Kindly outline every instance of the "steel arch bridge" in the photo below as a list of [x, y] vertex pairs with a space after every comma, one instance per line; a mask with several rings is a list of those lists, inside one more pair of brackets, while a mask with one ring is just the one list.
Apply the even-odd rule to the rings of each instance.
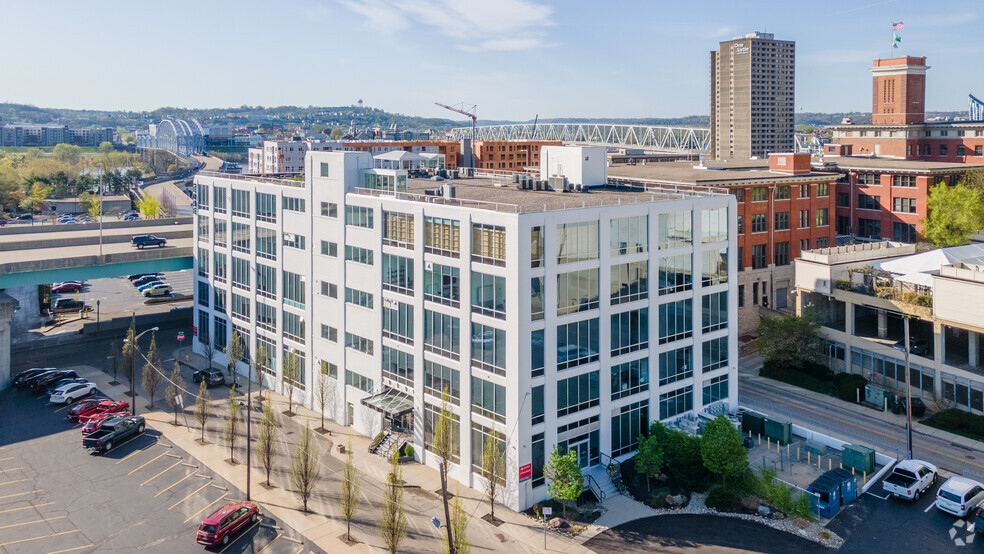
[[[553, 140], [576, 143], [585, 143], [617, 147], [633, 147], [670, 152], [693, 153], [707, 153], [710, 149], [710, 129], [704, 128], [597, 123], [540, 123], [536, 125], [530, 123], [482, 126], [475, 127], [475, 140]], [[472, 137], [472, 127], [452, 128], [450, 132], [453, 139], [458, 140]]]
[[157, 125], [155, 134], [138, 135], [138, 147], [145, 148], [157, 148], [166, 150], [179, 155], [186, 156], [196, 153], [205, 151], [205, 133], [200, 124], [195, 120], [175, 119], [168, 118], [163, 120]]

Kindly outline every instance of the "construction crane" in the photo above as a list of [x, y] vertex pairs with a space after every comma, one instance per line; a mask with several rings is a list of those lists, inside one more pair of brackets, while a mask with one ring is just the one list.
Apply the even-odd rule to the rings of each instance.
[[472, 121], [472, 142], [470, 146], [471, 158], [470, 167], [475, 168], [475, 157], [474, 150], [475, 146], [477, 114], [477, 105], [466, 104], [463, 102], [453, 106], [448, 105], [438, 102], [434, 102], [434, 104], [446, 109], [469, 117]]

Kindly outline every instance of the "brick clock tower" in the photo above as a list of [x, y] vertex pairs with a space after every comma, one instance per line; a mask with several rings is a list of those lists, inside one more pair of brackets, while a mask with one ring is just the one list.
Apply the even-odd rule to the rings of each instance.
[[873, 75], [872, 120], [873, 125], [899, 125], [923, 123], [925, 119], [925, 80], [926, 72], [930, 67], [926, 65], [926, 57], [905, 57], [882, 59], [875, 59], [871, 71]]

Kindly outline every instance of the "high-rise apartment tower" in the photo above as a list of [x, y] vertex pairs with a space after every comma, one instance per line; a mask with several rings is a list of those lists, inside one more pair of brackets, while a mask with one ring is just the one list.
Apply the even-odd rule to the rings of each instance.
[[756, 32], [720, 43], [719, 50], [710, 52], [711, 81], [711, 111], [710, 115], [712, 150], [715, 159], [745, 159], [765, 156], [771, 152], [789, 152], [794, 150], [794, 122], [795, 42], [774, 40], [774, 34]]

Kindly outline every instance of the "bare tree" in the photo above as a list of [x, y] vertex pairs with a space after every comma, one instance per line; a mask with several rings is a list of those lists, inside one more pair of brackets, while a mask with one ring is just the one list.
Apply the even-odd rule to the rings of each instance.
[[202, 343], [203, 355], [206, 359], [208, 364], [206, 369], [212, 369], [216, 352], [216, 346], [206, 329], [202, 334], [200, 342]]
[[294, 416], [293, 407], [293, 396], [300, 372], [298, 354], [292, 350], [284, 352], [282, 384], [289, 400], [287, 415]]
[[318, 377], [317, 388], [315, 391], [321, 412], [321, 426], [317, 431], [322, 432], [326, 431], [324, 424], [325, 416], [325, 409], [328, 404], [334, 400], [334, 390], [335, 380], [330, 377], [323, 371]]
[[494, 511], [495, 503], [500, 486], [504, 485], [505, 469], [505, 449], [502, 443], [501, 434], [494, 429], [490, 436], [486, 437], [482, 461], [483, 475], [486, 479], [486, 496], [490, 503], [490, 515], [493, 521], [495, 520]]
[[291, 483], [296, 489], [303, 502], [303, 511], [308, 512], [308, 501], [315, 486], [321, 476], [320, 467], [318, 463], [319, 454], [317, 446], [312, 439], [312, 432], [310, 427], [306, 426], [296, 447], [289, 470], [289, 475]]
[[205, 444], [205, 427], [208, 419], [211, 413], [210, 396], [209, 392], [207, 388], [206, 379], [204, 379], [200, 382], [199, 393], [196, 399], [195, 410], [194, 415], [201, 427], [201, 442]]
[[257, 443], [257, 454], [266, 473], [266, 485], [271, 487], [270, 475], [273, 464], [277, 454], [277, 445], [278, 425], [276, 415], [271, 406], [269, 398], [263, 404], [263, 417], [260, 424], [260, 428]]
[[150, 394], [150, 409], [154, 410], [154, 398], [163, 380], [163, 376], [160, 372], [158, 368], [160, 364], [160, 357], [156, 343], [156, 332], [152, 336], [151, 341], [146, 359], [146, 363], [143, 368], [141, 385]]
[[235, 443], [238, 436], [239, 426], [241, 422], [240, 404], [236, 397], [236, 387], [234, 384], [230, 389], [229, 398], [227, 408], [226, 422], [223, 433], [223, 438], [227, 443], [230, 449], [230, 463], [235, 463], [234, 452]]
[[263, 391], [263, 374], [265, 369], [269, 368], [270, 358], [263, 344], [258, 342], [257, 349], [256, 347], [255, 361], [258, 390], [258, 398], [262, 403], [263, 399], [262, 389]]
[[118, 371], [123, 361], [123, 355], [121, 351], [119, 343], [116, 341], [111, 342], [111, 352], [110, 356], [112, 368], [113, 381], [109, 384], [114, 385], [118, 385]]
[[347, 529], [346, 540], [351, 542], [351, 522], [357, 512], [359, 501], [360, 478], [354, 462], [354, 454], [351, 445], [349, 441], [346, 452], [346, 461], [343, 470], [340, 495], [340, 505], [343, 516], [347, 523]]
[[173, 424], [178, 425], [177, 415], [179, 407], [179, 398], [184, 387], [184, 383], [181, 374], [179, 363], [176, 359], [173, 368], [169, 378], [169, 383], [166, 389], [165, 394], [167, 403], [172, 409], [174, 416]]
[[398, 453], [394, 452], [391, 458], [391, 468], [388, 474], [382, 507], [381, 517], [377, 526], [379, 533], [385, 544], [390, 554], [397, 554], [400, 544], [405, 538], [407, 533], [407, 522], [403, 497], [404, 487], [401, 469], [398, 462]]
[[450, 554], [457, 554], [447, 489], [449, 465], [457, 449], [457, 439], [452, 412], [450, 406], [450, 396], [447, 386], [442, 393], [442, 407], [434, 433], [434, 453], [439, 457], [439, 472], [441, 479], [442, 496], [445, 514], [446, 540]]
[[233, 329], [228, 347], [223, 350], [227, 358], [227, 368], [233, 379], [233, 387], [237, 386], [237, 373], [236, 369], [239, 362], [244, 357], [244, 350], [242, 340], [238, 330]]

